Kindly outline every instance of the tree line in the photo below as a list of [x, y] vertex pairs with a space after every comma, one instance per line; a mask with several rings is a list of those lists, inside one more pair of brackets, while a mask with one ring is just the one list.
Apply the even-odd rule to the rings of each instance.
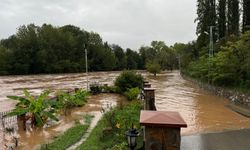
[[[179, 43], [174, 45], [180, 56], [182, 73], [209, 83], [221, 86], [239, 87], [246, 88], [250, 88], [250, 16], [250, 0], [241, 0], [243, 1], [235, 0], [197, 0], [197, 17], [195, 21], [197, 22], [197, 27], [196, 31], [197, 35], [197, 40], [186, 44]], [[209, 41], [211, 36], [209, 31], [212, 25], [213, 32], [214, 54], [209, 57]]]
[[169, 47], [162, 41], [153, 41], [150, 46], [142, 46], [139, 50], [135, 51], [129, 48], [125, 49], [116, 44], [109, 44], [108, 42], [104, 42], [99, 34], [94, 32], [89, 32], [72, 25], [67, 25], [60, 27], [56, 27], [50, 24], [43, 24], [41, 27], [33, 24], [23, 25], [18, 28], [16, 34], [12, 35], [6, 39], [2, 39], [0, 42], [0, 75], [21, 74], [59, 73], [85, 72], [85, 49], [87, 49], [88, 57], [88, 65], [89, 71], [100, 71], [123, 70], [145, 69], [147, 64], [152, 63], [158, 63], [161, 65], [161, 69], [173, 69], [177, 67], [176, 57], [174, 53], [174, 50]]

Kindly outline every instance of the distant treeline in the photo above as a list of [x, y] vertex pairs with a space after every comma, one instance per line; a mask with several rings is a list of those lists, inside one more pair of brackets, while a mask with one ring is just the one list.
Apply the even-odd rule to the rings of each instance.
[[159, 63], [162, 69], [172, 69], [177, 68], [177, 58], [174, 49], [166, 46], [164, 42], [158, 41], [153, 41], [150, 46], [142, 46], [139, 50], [135, 51], [128, 48], [125, 50], [118, 45], [108, 43], [103, 41], [100, 35], [94, 32], [89, 32], [72, 25], [67, 25], [60, 27], [56, 27], [49, 24], [44, 24], [40, 27], [33, 24], [20, 26], [15, 34], [0, 41], [0, 75], [21, 74], [59, 73], [85, 72], [85, 48], [87, 49], [88, 57], [88, 63], [89, 71], [109, 71], [114, 70], [137, 69], [145, 69], [146, 63]]

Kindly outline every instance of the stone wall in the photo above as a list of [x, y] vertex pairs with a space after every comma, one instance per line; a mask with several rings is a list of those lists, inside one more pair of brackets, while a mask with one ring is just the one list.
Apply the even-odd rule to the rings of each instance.
[[215, 86], [202, 82], [186, 76], [184, 75], [182, 75], [183, 78], [192, 82], [196, 84], [203, 89], [204, 89], [212, 93], [213, 94], [224, 97], [228, 99], [232, 102], [236, 104], [242, 104], [240, 105], [250, 106], [250, 91], [245, 93], [236, 90], [232, 90], [226, 89], [222, 87]]

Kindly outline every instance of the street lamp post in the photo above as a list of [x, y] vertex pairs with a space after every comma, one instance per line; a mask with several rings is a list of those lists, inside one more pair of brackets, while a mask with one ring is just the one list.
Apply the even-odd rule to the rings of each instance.
[[85, 63], [86, 67], [85, 65], [86, 71], [86, 76], [87, 82], [86, 89], [88, 92], [88, 62], [87, 49], [85, 44]]

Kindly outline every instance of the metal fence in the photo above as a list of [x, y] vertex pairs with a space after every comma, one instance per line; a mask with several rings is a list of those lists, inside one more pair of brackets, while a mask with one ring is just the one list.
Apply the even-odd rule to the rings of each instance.
[[16, 132], [18, 128], [17, 120], [17, 116], [8, 116], [6, 115], [12, 111], [7, 111], [5, 112], [0, 112], [0, 120], [1, 120], [0, 122], [3, 129], [11, 129], [13, 128]]

